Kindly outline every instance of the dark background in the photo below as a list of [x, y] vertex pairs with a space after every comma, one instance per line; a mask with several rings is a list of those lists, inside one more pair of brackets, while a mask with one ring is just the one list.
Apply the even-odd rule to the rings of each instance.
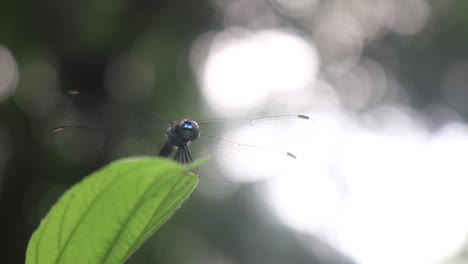
[[[198, 112], [203, 99], [196, 87], [196, 79], [189, 63], [190, 46], [201, 34], [215, 30], [223, 30], [226, 25], [218, 8], [211, 1], [152, 1], [148, 0], [68, 1], [48, 0], [26, 1], [3, 0], [0, 5], [0, 44], [8, 49], [15, 59], [20, 72], [16, 92], [10, 96], [4, 96], [0, 109], [1, 155], [0, 170], [0, 263], [23, 263], [28, 240], [49, 207], [66, 188], [106, 162], [106, 158], [98, 158], [84, 162], [69, 161], [46, 143], [47, 130], [54, 126], [54, 110], [63, 108], [61, 98], [68, 90], [79, 90], [93, 99], [79, 106], [84, 110], [92, 110], [93, 105], [108, 99], [104, 88], [106, 67], [116, 56], [126, 53], [138, 43], [141, 50], [153, 63], [158, 72], [149, 97], [139, 104], [170, 116]], [[308, 237], [317, 250], [313, 251], [302, 246], [298, 236], [277, 222], [258, 218], [243, 201], [244, 195], [251, 187], [247, 185], [239, 189], [227, 200], [217, 201], [195, 196], [146, 244], [131, 258], [130, 263], [351, 263], [324, 242]], [[441, 84], [448, 66], [468, 57], [468, 2], [461, 0], [453, 0], [442, 4], [438, 1], [430, 1], [431, 15], [424, 28], [415, 34], [405, 35], [390, 32], [365, 43], [363, 53], [391, 69], [394, 65], [385, 52], [389, 48], [397, 54], [399, 66], [393, 77], [404, 84], [410, 106], [432, 117], [435, 127], [448, 121], [436, 115], [431, 116], [434, 105], [447, 105], [463, 118], [468, 117], [468, 88], [465, 83], [458, 91], [458, 100], [453, 101], [444, 92]], [[307, 35], [313, 36], [313, 32], [305, 30], [298, 18], [278, 12], [282, 26], [293, 27]], [[36, 72], [42, 63], [54, 66], [57, 76], [48, 78], [47, 72]], [[323, 68], [336, 62], [322, 53]], [[233, 262], [220, 262], [227, 257]]]

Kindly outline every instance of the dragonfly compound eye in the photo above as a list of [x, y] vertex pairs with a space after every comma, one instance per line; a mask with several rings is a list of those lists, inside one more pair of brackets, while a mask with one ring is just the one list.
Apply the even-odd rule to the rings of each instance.
[[199, 128], [198, 123], [192, 120], [182, 120], [182, 122], [180, 124], [180, 129], [179, 129], [181, 137], [186, 141], [192, 141], [196, 140], [199, 136]]
[[188, 121], [185, 121], [182, 126], [184, 128], [182, 129], [193, 130], [193, 126], [194, 127], [192, 122]]

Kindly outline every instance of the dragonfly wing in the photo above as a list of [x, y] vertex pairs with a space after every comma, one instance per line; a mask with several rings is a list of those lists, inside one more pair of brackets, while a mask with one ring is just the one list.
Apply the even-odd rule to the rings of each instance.
[[112, 160], [123, 157], [132, 156], [150, 155], [154, 156], [157, 155], [165, 140], [165, 135], [161, 133], [148, 134], [144, 136], [140, 135], [129, 136], [131, 135], [113, 134], [113, 130], [84, 126], [66, 125], [54, 128], [51, 132], [52, 140], [54, 144], [62, 153], [68, 159], [79, 161], [86, 161], [92, 159], [96, 159], [100, 156], [106, 160]]
[[110, 160], [126, 156], [139, 155], [157, 155], [160, 147], [162, 146], [165, 140], [165, 132], [170, 122], [162, 118], [151, 111], [109, 103], [101, 102], [93, 108], [88, 106], [84, 108], [78, 106], [83, 105], [82, 101], [90, 101], [84, 96], [78, 93], [68, 97], [66, 112], [58, 109], [59, 116], [55, 119], [57, 127], [51, 129], [51, 140], [67, 158], [74, 160], [85, 160], [94, 159], [104, 156], [103, 160]]
[[293, 165], [296, 160], [294, 153], [282, 149], [272, 148], [261, 146], [246, 144], [235, 143], [230, 140], [228, 141], [217, 138], [207, 138], [205, 137], [200, 140], [200, 147], [193, 147], [194, 156], [201, 157], [211, 156], [211, 161], [205, 166], [200, 169], [200, 176], [222, 181], [231, 182], [261, 181], [279, 177], [284, 174], [285, 170], [289, 166]]
[[202, 175], [205, 170], [205, 177], [220, 179], [224, 181], [253, 181], [266, 180], [287, 175], [290, 168], [294, 167], [300, 158], [294, 151], [296, 145], [300, 145], [304, 139], [309, 138], [316, 132], [316, 124], [306, 116], [299, 115], [289, 116], [278, 116], [253, 119], [213, 119], [206, 121], [200, 121], [200, 139], [191, 145], [196, 157], [209, 155], [214, 160], [204, 169], [200, 169]]

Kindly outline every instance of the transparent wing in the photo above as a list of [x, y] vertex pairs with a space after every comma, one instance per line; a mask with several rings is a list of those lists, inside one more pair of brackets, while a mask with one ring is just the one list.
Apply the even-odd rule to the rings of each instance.
[[[310, 118], [304, 115], [283, 115], [251, 119], [231, 118], [198, 120], [200, 128], [200, 138], [188, 145], [194, 159], [211, 156], [213, 160], [198, 171], [201, 178], [214, 179], [224, 182], [253, 181], [268, 179], [286, 173], [301, 157], [295, 151], [295, 146], [299, 145], [306, 139], [315, 133], [316, 125]], [[64, 116], [51, 131], [53, 139], [65, 155], [77, 156], [82, 159], [91, 159], [103, 154], [106, 161], [125, 156], [142, 155], [157, 155], [162, 147], [166, 140], [165, 132], [171, 122], [148, 110], [100, 102], [97, 108], [84, 115]], [[73, 100], [82, 99], [79, 93], [71, 95]]]
[[201, 129], [208, 131], [214, 130], [239, 129], [249, 127], [255, 130], [252, 131], [261, 132], [261, 131], [268, 132], [273, 132], [270, 130], [275, 130], [274, 133], [289, 133], [290, 131], [289, 127], [298, 125], [303, 126], [308, 126], [308, 129], [316, 130], [315, 123], [308, 116], [304, 115], [280, 115], [276, 116], [272, 116], [252, 119], [232, 118], [207, 119], [205, 120], [200, 120], [198, 123]]
[[96, 159], [110, 160], [124, 156], [141, 155], [157, 155], [160, 148], [165, 141], [165, 132], [170, 122], [151, 111], [131, 106], [124, 106], [106, 102], [88, 103], [94, 99], [74, 91], [63, 99], [65, 106], [57, 110], [58, 116], [54, 123], [55, 127], [50, 127], [50, 140], [64, 156], [72, 160], [85, 161]]
[[251, 181], [266, 180], [287, 174], [289, 169], [296, 164], [300, 156], [296, 154], [295, 149], [302, 144], [304, 140], [313, 136], [316, 131], [316, 124], [306, 115], [284, 115], [249, 119], [212, 119], [199, 121], [200, 129], [200, 138], [190, 145], [195, 158], [206, 156], [211, 156], [213, 161], [199, 170], [200, 175], [209, 178], [214, 178], [223, 181]]
[[157, 155], [165, 140], [165, 133], [154, 133], [151, 135], [123, 135], [113, 130], [95, 127], [71, 125], [57, 126], [51, 130], [52, 140], [65, 157], [72, 160], [81, 161], [87, 161], [91, 159], [102, 159], [108, 161], [123, 157], [145, 155]]

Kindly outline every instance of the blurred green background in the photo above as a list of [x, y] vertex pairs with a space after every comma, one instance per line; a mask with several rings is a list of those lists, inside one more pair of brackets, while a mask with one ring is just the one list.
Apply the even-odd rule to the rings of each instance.
[[[447, 1], [401, 0], [388, 1], [391, 5], [385, 6], [384, 1], [292, 1], [290, 5], [283, 1], [242, 1], [170, 1], [148, 0], [67, 1], [49, 0], [23, 1], [3, 0], [0, 4], [0, 221], [1, 230], [0, 263], [23, 263], [28, 239], [48, 209], [64, 190], [107, 162], [109, 157], [96, 155], [84, 160], [70, 160], [50, 144], [48, 130], [58, 124], [67, 108], [66, 91], [77, 90], [93, 99], [74, 107], [90, 114], [100, 102], [111, 100], [147, 108], [170, 117], [211, 115], [201, 90], [194, 56], [206, 57], [210, 48], [194, 51], [194, 46], [201, 36], [235, 27], [256, 32], [263, 29], [290, 28], [315, 45], [320, 59], [319, 76], [337, 87], [350, 82], [339, 77], [348, 64], [362, 57], [371, 58], [389, 73], [388, 84], [401, 88], [389, 100], [403, 100], [406, 106], [430, 119], [430, 129], [440, 127], [454, 116], [465, 122], [468, 115], [468, 88], [466, 80], [468, 67], [460, 67], [450, 73], [446, 70], [468, 58], [468, 2], [460, 0]], [[315, 235], [293, 231], [247, 198], [255, 189], [255, 184], [244, 184], [225, 199], [212, 199], [196, 194], [130, 259], [128, 263], [354, 263], [353, 259]], [[337, 90], [350, 97], [340, 101], [344, 109], [359, 115], [379, 105], [380, 101], [370, 101], [365, 104], [355, 103], [352, 91]], [[361, 24], [360, 33], [350, 26], [336, 27], [328, 21], [335, 17], [345, 17], [351, 14]], [[134, 89], [130, 96], [111, 96], [105, 87], [110, 85]], [[377, 24], [378, 18], [386, 16], [388, 11], [396, 12], [390, 23]], [[445, 263], [465, 263], [462, 254]], [[436, 109], [450, 109], [453, 114], [447, 115]], [[125, 77], [114, 80], [113, 75]]]

